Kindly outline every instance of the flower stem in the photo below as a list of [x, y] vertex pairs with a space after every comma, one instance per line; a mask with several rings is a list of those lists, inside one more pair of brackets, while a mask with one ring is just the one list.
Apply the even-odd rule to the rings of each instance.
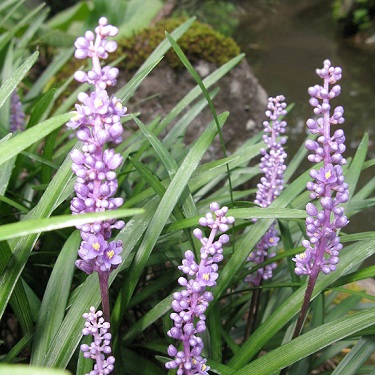
[[299, 336], [307, 314], [311, 298], [313, 290], [315, 286], [317, 278], [319, 271], [320, 267], [313, 267], [312, 273], [310, 274], [307, 287], [305, 293], [304, 299], [302, 305], [299, 316], [298, 317], [295, 329], [293, 335], [292, 339], [293, 339]]
[[248, 315], [247, 322], [243, 339], [243, 342], [245, 342], [255, 329], [256, 325], [257, 318], [259, 314], [259, 305], [261, 293], [261, 288], [262, 280], [261, 278], [259, 286], [253, 291], [252, 297], [250, 302], [249, 311]]
[[108, 285], [109, 273], [107, 272], [98, 272], [100, 289], [101, 296], [102, 302], [102, 308], [105, 322], [106, 321], [110, 321], [110, 317], [109, 296]]

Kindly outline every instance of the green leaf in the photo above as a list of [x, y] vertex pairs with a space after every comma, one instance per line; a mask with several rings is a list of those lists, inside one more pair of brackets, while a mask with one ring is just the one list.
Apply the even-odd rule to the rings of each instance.
[[[239, 369], [252, 359], [255, 354], [298, 312], [301, 307], [307, 285], [303, 285], [281, 304], [262, 324], [244, 344], [236, 354], [232, 358], [228, 364], [234, 368]], [[370, 241], [365, 243], [354, 244], [343, 249], [340, 254], [340, 262], [336, 270], [328, 275], [320, 275], [315, 285], [312, 300], [320, 293], [342, 276], [355, 267], [374, 253], [375, 253], [375, 243]]]
[[[247, 256], [256, 245], [273, 222], [275, 218], [269, 218], [271, 219], [259, 220], [253, 225], [246, 235], [243, 236], [240, 240], [236, 242], [234, 252], [223, 269], [213, 292], [214, 296], [214, 303], [211, 303], [209, 307], [214, 306], [218, 298], [229, 285], [232, 279], [237, 273], [244, 262]], [[276, 200], [275, 199], [268, 208], [271, 212], [272, 209], [285, 207], [290, 204], [293, 199], [300, 193], [305, 190], [306, 183], [310, 178], [307, 171], [287, 187]]]
[[56, 92], [56, 89], [51, 89], [36, 103], [31, 113], [29, 121], [26, 128], [30, 128], [37, 124], [40, 120], [44, 114], [46, 110], [52, 101]]
[[[9, 351], [6, 355], [1, 358], [1, 362], [7, 363], [11, 363], [18, 356], [21, 351], [25, 349], [25, 347], [31, 344], [32, 342], [33, 337], [34, 333], [30, 331], [21, 338], [21, 340], [16, 343]], [[1, 367], [2, 365], [0, 363], [0, 374], [1, 372]]]
[[[172, 180], [159, 204], [158, 209], [156, 210], [137, 252], [132, 265], [125, 281], [127, 288], [122, 289], [123, 292], [119, 296], [114, 307], [112, 317], [116, 323], [120, 322], [130, 300], [140, 276], [158, 238], [172, 211], [181, 195], [185, 189], [192, 174], [197, 167], [206, 150], [212, 142], [216, 133], [216, 123], [211, 123], [207, 129], [203, 132], [190, 151]], [[219, 116], [220, 124], [222, 126], [227, 118], [228, 112]], [[115, 326], [114, 331], [118, 328]]]
[[[27, 236], [8, 241], [13, 253], [10, 259], [6, 258], [6, 267], [0, 274], [0, 317], [2, 316], [8, 301], [12, 294], [14, 288], [17, 284], [18, 279], [38, 238], [39, 234], [32, 234]], [[72, 162], [68, 156], [61, 166], [38, 203], [22, 220], [29, 220], [48, 217], [56, 207], [60, 197], [66, 186], [72, 174], [70, 167]]]
[[32, 86], [30, 90], [25, 97], [25, 102], [41, 94], [44, 88], [47, 84], [55, 75], [60, 69], [71, 57], [73, 52], [73, 47], [68, 49], [62, 49], [54, 58], [47, 68]]
[[362, 232], [350, 234], [346, 234], [341, 236], [340, 239], [342, 243], [346, 242], [363, 241], [374, 240], [375, 238], [375, 231], [371, 231], [367, 232]]
[[[353, 195], [356, 190], [356, 186], [359, 179], [366, 156], [368, 148], [368, 134], [366, 133], [363, 137], [358, 147], [355, 155], [345, 175], [345, 181], [349, 186], [348, 190], [350, 195]], [[350, 201], [345, 204], [345, 206], [350, 205]]]
[[[160, 123], [158, 127], [157, 131], [162, 130], [185, 109], [194, 100], [202, 93], [201, 89], [198, 85], [190, 91], [184, 98], [180, 100], [177, 104]], [[211, 86], [221, 78], [227, 73], [243, 59], [243, 55], [239, 55], [226, 63], [220, 67], [212, 73], [202, 81], [205, 88], [207, 89]]]
[[210, 342], [210, 354], [211, 352], [210, 358], [215, 361], [221, 363], [222, 361], [222, 351], [221, 328], [221, 324], [222, 324], [221, 320], [220, 309], [215, 309], [211, 311], [208, 317], [208, 327]]
[[173, 300], [173, 296], [171, 295], [161, 301], [155, 306], [145, 314], [134, 324], [129, 328], [125, 335], [122, 339], [125, 342], [129, 342], [133, 340], [137, 335], [141, 333], [146, 329], [152, 324], [167, 313], [171, 309], [171, 305]]
[[374, 278], [375, 276], [375, 265], [364, 268], [344, 276], [343, 276], [336, 281], [332, 286], [333, 287], [334, 287], [338, 286], [365, 279], [370, 278]]
[[39, 53], [40, 52], [36, 51], [2, 84], [0, 88], [0, 107], [2, 107], [5, 101], [9, 98], [12, 93], [28, 72], [37, 60]]
[[121, 89], [117, 91], [115, 95], [121, 100], [125, 102], [131, 97], [141, 83], [145, 78], [158, 64], [161, 60], [161, 57], [159, 60], [147, 66], [138, 73], [132, 77], [132, 79]]
[[363, 337], [359, 340], [345, 357], [338, 365], [332, 373], [331, 375], [349, 375], [356, 374], [360, 367], [372, 356], [375, 351], [375, 336], [371, 336], [369, 337]]
[[4, 225], [0, 227], [0, 241], [32, 234], [74, 226], [78, 226], [95, 221], [102, 221], [116, 218], [133, 216], [142, 213], [144, 209], [118, 209], [120, 210], [104, 211], [106, 212], [75, 215], [64, 215], [33, 220], [27, 220], [15, 223]]
[[[122, 21], [126, 27], [120, 29], [120, 36], [130, 36], [142, 29], [148, 26], [163, 6], [163, 2], [160, 0], [130, 0], [125, 3], [126, 7], [125, 14], [121, 14], [119, 21]], [[119, 4], [123, 5], [123, 2], [119, 2]], [[117, 2], [113, 2], [115, 7], [116, 3]], [[121, 7], [117, 10], [120, 11]]]
[[[173, 48], [180, 60], [185, 66], [196, 82], [201, 89], [203, 94], [207, 101], [217, 127], [221, 146], [224, 156], [227, 157], [227, 155], [225, 143], [215, 108], [212, 101], [207, 89], [201, 79], [199, 75], [195, 70], [192, 65], [189, 61], [186, 56], [177, 43], [170, 34], [166, 31], [166, 35]], [[228, 165], [226, 165], [227, 171], [227, 179], [229, 187], [229, 191], [232, 205], [233, 205], [233, 192], [230, 171]], [[244, 54], [241, 56], [244, 57]]]
[[17, 375], [71, 375], [70, 371], [60, 369], [44, 368], [25, 365], [4, 365], [0, 364], [0, 375], [10, 375], [8, 374]]
[[288, 182], [293, 175], [297, 170], [301, 163], [305, 158], [308, 152], [308, 151], [305, 146], [305, 142], [308, 140], [313, 140], [317, 137], [314, 135], [308, 135], [301, 145], [297, 152], [293, 155], [292, 159], [288, 164], [284, 174], [284, 182]]
[[[269, 375], [286, 367], [309, 355], [314, 353], [327, 346], [333, 343], [372, 325], [375, 312], [375, 307], [334, 321], [323, 325], [310, 331], [270, 352], [237, 371], [233, 372], [234, 375]], [[355, 372], [347, 372], [347, 374], [352, 374]], [[373, 339], [371, 344], [374, 345]]]
[[177, 162], [173, 159], [161, 141], [153, 134], [148, 130], [140, 120], [133, 116], [133, 119], [139, 127], [149, 142], [156, 152], [159, 158], [165, 167], [170, 178], [173, 178], [178, 168]]
[[[168, 41], [166, 37], [153, 51], [150, 55], [137, 71], [137, 73], [143, 70], [147, 66], [159, 62], [162, 57], [166, 54], [171, 47], [170, 43]], [[192, 17], [186, 21], [174, 30], [171, 34], [174, 39], [177, 40], [188, 30], [196, 18]]]
[[35, 337], [33, 343], [33, 349], [31, 353], [31, 358], [30, 363], [34, 365], [40, 365], [45, 355], [48, 350], [52, 340], [61, 324], [63, 320], [71, 287], [71, 283], [75, 267], [75, 261], [81, 240], [79, 231], [75, 231], [68, 239], [60, 252], [49, 279], [43, 298], [42, 304], [39, 311], [35, 332]]
[[4, 163], [21, 152], [34, 143], [40, 140], [47, 135], [68, 121], [72, 116], [72, 114], [65, 114], [56, 116], [41, 123], [23, 132], [12, 138], [6, 142], [0, 145], [0, 165]]
[[[10, 298], [10, 304], [14, 312], [21, 327], [23, 333], [26, 334], [32, 332], [34, 326], [33, 319], [29, 303], [26, 294], [24, 287], [21, 283], [17, 283], [14, 288], [13, 293]], [[0, 273], [3, 273], [12, 255], [11, 249], [6, 241], [0, 241]]]
[[165, 369], [162, 369], [158, 366], [148, 360], [145, 357], [125, 348], [123, 356], [127, 359], [125, 363], [126, 369], [126, 374], [139, 375], [165, 375]]
[[[86, 280], [76, 292], [76, 296], [70, 307], [68, 312], [58, 330], [43, 361], [42, 365], [49, 367], [66, 367], [76, 348], [82, 336], [82, 314], [87, 310], [89, 306], [98, 306], [100, 301], [100, 294], [97, 274], [93, 274], [88, 276]], [[116, 240], [121, 240], [123, 243], [123, 249], [122, 254], [123, 261], [122, 265], [111, 273], [109, 281], [109, 287], [119, 272], [130, 266], [128, 261], [132, 252], [148, 227], [158, 206], [159, 199], [154, 199], [147, 202], [147, 210], [142, 214], [135, 216], [128, 222], [123, 230], [116, 236]], [[111, 326], [113, 329], [113, 317], [111, 320]], [[116, 330], [111, 331], [116, 332]]]

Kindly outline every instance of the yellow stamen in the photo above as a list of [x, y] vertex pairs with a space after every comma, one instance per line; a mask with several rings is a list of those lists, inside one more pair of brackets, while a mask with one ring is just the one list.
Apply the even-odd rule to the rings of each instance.
[[307, 255], [306, 255], [305, 251], [304, 253], [302, 253], [299, 255], [301, 259], [305, 259]]
[[122, 109], [123, 107], [121, 103], [120, 102], [116, 102], [116, 105], [115, 105], [117, 109]]
[[103, 105], [103, 101], [99, 98], [95, 99], [94, 103], [96, 108], [97, 108]]
[[204, 364], [203, 364], [201, 368], [202, 371], [206, 371], [205, 370], [207, 366]]
[[273, 243], [274, 241], [273, 237], [272, 236], [269, 240], [270, 243]]
[[329, 171], [325, 173], [325, 178], [328, 179], [331, 177], [331, 171]]
[[194, 363], [194, 366], [197, 362], [194, 357], [192, 360], [193, 365]]
[[210, 277], [209, 273], [205, 273], [204, 275], [203, 273], [203, 279], [207, 281], [211, 278]]
[[92, 248], [97, 251], [100, 250], [100, 244], [97, 242], [96, 242], [92, 244]]
[[76, 113], [72, 119], [72, 121], [78, 121], [80, 118], [80, 114], [79, 116], [78, 112], [73, 112]]

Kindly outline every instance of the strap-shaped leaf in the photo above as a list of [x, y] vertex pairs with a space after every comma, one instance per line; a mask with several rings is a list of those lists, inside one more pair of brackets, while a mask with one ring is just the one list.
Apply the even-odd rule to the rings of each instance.
[[356, 374], [362, 365], [374, 354], [375, 350], [375, 336], [370, 336], [368, 337], [363, 337], [359, 340], [345, 357], [338, 365], [332, 373], [331, 375], [349, 375]]
[[70, 292], [73, 275], [75, 268], [74, 262], [77, 257], [77, 252], [81, 239], [79, 231], [75, 231], [68, 239], [62, 249], [57, 259], [48, 282], [43, 298], [42, 304], [39, 311], [38, 320], [36, 326], [30, 363], [34, 365], [40, 365], [44, 356], [48, 349], [52, 340], [63, 320], [65, 314], [66, 306]]
[[[268, 375], [273, 373], [296, 362], [301, 359], [333, 343], [372, 325], [375, 313], [375, 307], [361, 312], [335, 320], [335, 321], [325, 324], [306, 333], [288, 343], [281, 346], [249, 364], [238, 371], [233, 372], [233, 375]], [[353, 374], [356, 372], [343, 372], [346, 374]], [[374, 341], [372, 338], [372, 346], [374, 346]], [[354, 364], [353, 368], [357, 368]]]
[[0, 241], [42, 232], [46, 231], [50, 231], [73, 226], [77, 226], [96, 221], [103, 221], [116, 218], [133, 216], [142, 213], [144, 209], [120, 209], [98, 213], [94, 213], [78, 215], [64, 215], [46, 218], [31, 220], [27, 220], [15, 223], [4, 225], [0, 227]]
[[65, 123], [72, 117], [72, 114], [62, 114], [64, 115], [59, 115], [45, 121], [25, 131], [10, 139], [6, 142], [0, 145], [0, 165], [4, 163], [13, 157], [17, 155], [31, 145], [40, 140]]
[[[157, 240], [179, 198], [185, 189], [192, 174], [197, 167], [201, 159], [216, 135], [216, 125], [213, 121], [206, 130], [201, 135], [189, 152], [167, 189], [147, 229], [142, 242], [139, 247], [130, 270], [125, 281], [127, 288], [120, 294], [113, 311], [114, 323], [115, 321], [114, 332], [117, 328], [117, 324], [120, 322], [134, 291], [139, 278]], [[220, 126], [222, 127], [229, 113], [222, 113], [219, 117]]]
[[25, 76], [37, 60], [39, 53], [40, 52], [36, 51], [1, 85], [0, 90], [0, 107], [1, 107]]
[[[306, 286], [303, 285], [280, 305], [262, 324], [244, 344], [229, 362], [229, 365], [236, 369], [242, 368], [247, 362], [251, 360], [256, 353], [299, 311], [304, 297]], [[315, 285], [312, 300], [320, 293], [331, 285], [343, 275], [347, 274], [350, 270], [357, 266], [366, 259], [375, 253], [375, 241], [368, 241], [370, 242], [350, 245], [342, 250], [340, 256], [340, 261], [336, 271], [326, 275], [320, 275]]]

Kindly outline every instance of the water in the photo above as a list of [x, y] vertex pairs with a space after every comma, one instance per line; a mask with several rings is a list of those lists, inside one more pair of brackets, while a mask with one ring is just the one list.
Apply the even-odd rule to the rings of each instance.
[[[244, 52], [257, 77], [270, 96], [282, 94], [287, 98], [288, 103], [295, 103], [295, 107], [287, 117], [289, 130], [288, 152], [291, 156], [306, 136], [306, 119], [313, 115], [312, 108], [308, 103], [309, 98], [307, 87], [321, 83], [321, 79], [315, 73], [315, 68], [321, 68], [324, 59], [330, 59], [334, 66], [341, 66], [343, 70], [343, 78], [340, 82], [343, 92], [332, 105], [343, 105], [345, 109], [345, 122], [343, 126], [347, 139], [347, 150], [344, 156], [348, 158], [353, 155], [365, 132], [370, 134], [370, 144], [368, 158], [375, 158], [374, 136], [375, 130], [375, 46], [358, 47], [348, 40], [343, 40], [338, 34], [331, 13], [331, 2], [326, 0], [289, 0], [275, 1], [257, 0], [249, 1], [243, 0], [239, 2], [242, 9], [238, 27], [233, 36]], [[375, 229], [375, 208], [371, 208], [351, 218], [351, 223], [344, 230], [348, 233]], [[359, 187], [375, 175], [373, 168], [364, 172], [364, 177], [359, 183]], [[310, 165], [306, 162], [305, 167]]]

